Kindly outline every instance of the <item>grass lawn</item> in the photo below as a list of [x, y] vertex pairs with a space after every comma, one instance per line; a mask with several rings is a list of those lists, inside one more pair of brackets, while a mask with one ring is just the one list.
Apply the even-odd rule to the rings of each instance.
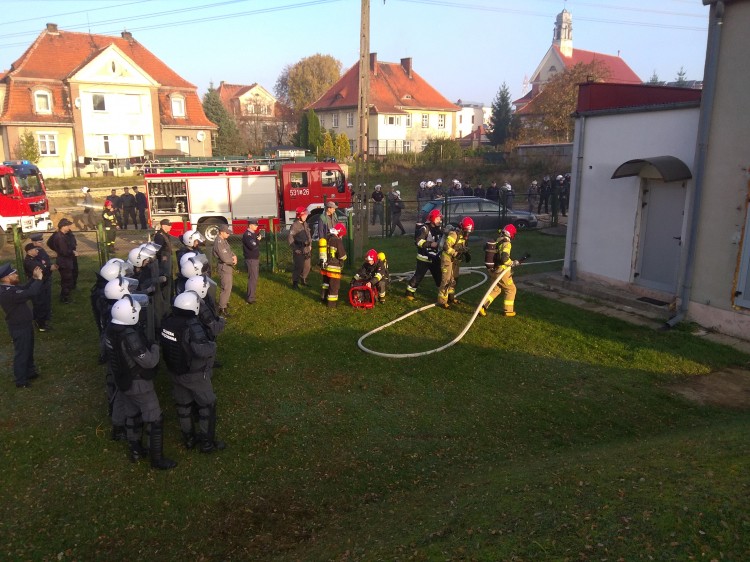
[[[487, 560], [750, 560], [750, 412], [697, 406], [669, 393], [664, 385], [731, 366], [748, 367], [750, 357], [694, 337], [685, 331], [655, 332], [519, 291], [516, 318], [503, 318], [494, 305], [485, 319], [480, 317], [462, 341], [444, 352], [417, 359], [395, 360], [366, 355], [356, 347], [359, 336], [435, 298], [434, 283], [426, 277], [413, 303], [402, 298], [404, 285], [394, 286], [386, 305], [367, 311], [342, 305], [332, 311], [320, 306], [317, 274], [312, 287], [293, 292], [288, 273], [261, 272], [257, 305], [244, 306], [245, 274], [237, 273], [228, 330], [219, 338], [222, 367], [213, 373], [219, 412], [218, 433], [229, 449], [211, 456], [183, 450], [165, 369], [156, 380], [166, 419], [165, 454], [179, 462], [177, 469], [163, 473], [128, 462], [125, 445], [110, 441], [104, 394], [104, 369], [97, 364], [97, 341], [87, 299], [94, 263], [84, 259], [80, 286], [70, 307], [54, 303], [54, 331], [37, 335], [37, 357], [44, 376], [29, 390], [17, 391], [8, 377], [12, 351], [6, 330], [1, 335], [0, 364], [7, 373], [0, 397], [2, 480], [0, 495], [0, 560]], [[407, 352], [432, 349], [449, 341], [468, 321], [482, 289], [466, 294], [466, 304], [450, 310], [430, 309], [368, 339], [368, 347], [382, 351]], [[514, 255], [530, 250], [534, 262], [562, 257], [563, 239], [525, 232], [514, 244]], [[388, 252], [392, 272], [414, 269], [413, 245], [408, 237], [370, 243]], [[477, 237], [471, 266], [482, 264], [481, 240]]]

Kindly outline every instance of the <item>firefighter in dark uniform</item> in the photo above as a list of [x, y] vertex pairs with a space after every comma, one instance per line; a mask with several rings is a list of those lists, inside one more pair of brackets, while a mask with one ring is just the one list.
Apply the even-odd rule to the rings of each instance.
[[516, 229], [514, 225], [510, 224], [500, 229], [500, 235], [496, 243], [496, 256], [494, 266], [490, 271], [496, 276], [502, 274], [504, 271], [509, 270], [504, 276], [498, 284], [496, 284], [485, 302], [479, 311], [482, 316], [486, 316], [486, 310], [495, 299], [504, 292], [503, 311], [504, 316], [512, 317], [516, 315], [514, 308], [514, 303], [516, 292], [516, 287], [512, 278], [512, 267], [518, 266], [520, 262], [511, 259], [511, 240], [516, 236]]
[[32, 312], [26, 302], [41, 291], [43, 273], [42, 269], [38, 267], [33, 270], [31, 280], [23, 285], [19, 286], [20, 279], [16, 270], [9, 264], [0, 265], [0, 306], [4, 310], [5, 318], [14, 347], [14, 355], [13, 368], [16, 388], [26, 388], [31, 386], [30, 380], [36, 378], [38, 374], [34, 362], [34, 332]]
[[439, 245], [443, 235], [442, 218], [439, 209], [432, 209], [427, 216], [425, 223], [418, 230], [415, 237], [415, 243], [417, 247], [417, 260], [415, 272], [407, 284], [406, 295], [407, 300], [413, 300], [418, 287], [427, 272], [430, 271], [437, 287], [441, 285], [441, 268], [439, 252]]
[[296, 219], [290, 228], [287, 240], [292, 252], [293, 263], [292, 286], [296, 289], [300, 284], [306, 287], [308, 277], [311, 267], [311, 244], [312, 240], [309, 226], [306, 221], [308, 216], [308, 212], [306, 208], [301, 206], [296, 208]]
[[162, 301], [167, 304], [172, 303], [173, 269], [173, 242], [174, 238], [170, 235], [171, 225], [170, 220], [165, 218], [160, 221], [159, 227], [154, 236], [153, 241], [160, 246], [159, 250], [156, 255], [160, 275], [166, 278], [165, 282], [161, 284]]
[[[321, 270], [323, 278], [321, 299], [328, 307], [333, 308], [337, 306], [343, 266], [347, 256], [342, 237], [346, 236], [346, 226], [342, 223], [337, 223], [329, 232], [326, 238], [321, 240], [321, 244], [325, 240], [325, 256]], [[321, 256], [324, 255], [322, 251], [323, 247], [321, 245]]]
[[114, 304], [111, 311], [112, 319], [105, 331], [105, 338], [108, 360], [116, 381], [118, 389], [116, 400], [120, 403], [127, 418], [126, 427], [131, 461], [135, 462], [147, 456], [147, 452], [141, 443], [143, 423], [150, 423], [148, 454], [152, 468], [163, 470], [174, 468], [178, 463], [163, 456], [163, 416], [153, 383], [160, 357], [158, 344], [148, 342], [139, 324], [140, 304], [129, 294]]
[[437, 306], [444, 308], [449, 308], [451, 304], [459, 304], [459, 300], [455, 297], [455, 293], [461, 260], [470, 261], [471, 257], [467, 245], [469, 236], [474, 228], [474, 221], [469, 217], [464, 217], [460, 224], [460, 230], [452, 230], [444, 236], [441, 257], [441, 283], [438, 291]]
[[387, 281], [385, 268], [385, 264], [379, 260], [378, 254], [375, 249], [371, 249], [366, 253], [364, 263], [355, 274], [351, 282], [351, 287], [366, 286], [372, 288], [378, 294], [378, 299], [381, 304], [385, 303], [387, 287]]
[[102, 220], [104, 231], [105, 243], [107, 250], [107, 255], [112, 255], [114, 251], [116, 236], [116, 232], [118, 228], [117, 216], [112, 203], [110, 200], [105, 200], [102, 215]]
[[41, 243], [29, 242], [25, 247], [26, 254], [24, 260], [24, 269], [27, 280], [31, 280], [36, 266], [43, 270], [42, 286], [38, 294], [32, 298], [33, 311], [33, 315], [36, 326], [41, 333], [52, 329], [50, 323], [52, 307], [51, 303], [52, 293], [52, 271], [57, 269], [56, 265], [52, 264], [48, 254], [40, 247]]
[[[163, 320], [160, 336], [164, 357], [172, 379], [174, 398], [185, 447], [192, 450], [198, 439], [201, 453], [211, 453], [225, 448], [225, 443], [216, 439], [217, 401], [211, 381], [213, 365], [216, 352], [216, 343], [211, 341], [198, 318], [201, 297], [193, 291], [186, 290], [175, 298], [171, 313]], [[197, 434], [192, 419], [193, 403], [197, 406], [199, 417]]]

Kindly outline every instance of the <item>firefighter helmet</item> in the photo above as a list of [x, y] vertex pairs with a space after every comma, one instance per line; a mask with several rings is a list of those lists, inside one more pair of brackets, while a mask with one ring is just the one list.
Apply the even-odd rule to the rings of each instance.
[[200, 297], [195, 291], [188, 290], [176, 296], [174, 300], [173, 306], [178, 309], [192, 312], [197, 316], [200, 309]]
[[384, 252], [379, 252], [377, 255], [379, 261], [385, 262], [386, 260], [386, 256]]
[[427, 222], [431, 222], [431, 223], [435, 224], [437, 220], [442, 219], [442, 217], [441, 213], [439, 209], [432, 209], [428, 214], [426, 218]]
[[365, 257], [367, 261], [372, 261], [370, 262], [375, 263], [378, 259], [378, 254], [376, 250], [375, 249], [371, 249], [367, 252]]
[[296, 218], [300, 218], [303, 214], [307, 213], [307, 208], [303, 206], [298, 206], [295, 210]]
[[472, 232], [474, 229], [474, 222], [472, 218], [470, 217], [465, 217], [461, 220], [460, 225], [460, 227], [463, 231], [468, 232]]
[[134, 325], [138, 322], [141, 305], [129, 294], [124, 296], [114, 304], [111, 311], [112, 321], [113, 324], [126, 325]]
[[347, 235], [347, 231], [346, 226], [344, 223], [338, 222], [331, 231], [335, 233], [338, 236], [342, 238]]
[[511, 239], [512, 239], [516, 236], [517, 231], [516, 227], [512, 224], [509, 224], [504, 227], [500, 229], [500, 233], [506, 236]]

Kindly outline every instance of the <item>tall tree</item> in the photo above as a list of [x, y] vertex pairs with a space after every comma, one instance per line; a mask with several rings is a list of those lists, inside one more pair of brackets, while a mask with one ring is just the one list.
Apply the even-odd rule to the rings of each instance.
[[344, 133], [340, 133], [336, 138], [335, 146], [336, 152], [336, 159], [339, 161], [343, 161], [347, 159], [351, 156], [351, 147], [350, 142], [348, 136]]
[[492, 104], [492, 110], [490, 122], [491, 126], [491, 130], [488, 134], [488, 138], [492, 144], [498, 147], [504, 145], [509, 136], [511, 127], [512, 115], [511, 95], [506, 83], [504, 81]]
[[203, 108], [208, 119], [217, 125], [216, 140], [214, 144], [213, 153], [216, 156], [234, 156], [243, 155], [247, 152], [247, 148], [241, 137], [239, 130], [234, 120], [224, 107], [217, 92], [212, 83], [203, 98]]
[[323, 135], [323, 142], [319, 154], [320, 158], [330, 158], [335, 156], [335, 148], [334, 144], [333, 137], [330, 132], [326, 131]]
[[679, 87], [686, 87], [687, 85], [686, 74], [686, 70], [685, 72], [684, 67], [681, 67], [677, 74], [675, 82], [675, 85]]
[[40, 159], [40, 151], [33, 132], [24, 129], [23, 133], [20, 136], [16, 148], [17, 159], [27, 160], [36, 164]]
[[294, 65], [287, 65], [278, 78], [274, 90], [277, 99], [297, 111], [303, 110], [307, 106], [316, 100], [336, 82], [341, 77], [341, 62], [329, 55], [316, 54], [302, 59]]
[[311, 109], [306, 113], [307, 129], [307, 143], [305, 147], [317, 154], [318, 148], [322, 146], [323, 142], [323, 132], [322, 132], [319, 119], [313, 110]]

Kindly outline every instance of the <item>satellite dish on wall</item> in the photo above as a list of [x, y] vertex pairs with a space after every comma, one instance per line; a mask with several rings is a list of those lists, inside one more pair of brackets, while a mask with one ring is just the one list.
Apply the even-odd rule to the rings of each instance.
[[199, 131], [198, 133], [197, 131], [196, 137], [197, 141], [202, 142], [204, 141], [205, 137], [205, 132], [203, 131]]

